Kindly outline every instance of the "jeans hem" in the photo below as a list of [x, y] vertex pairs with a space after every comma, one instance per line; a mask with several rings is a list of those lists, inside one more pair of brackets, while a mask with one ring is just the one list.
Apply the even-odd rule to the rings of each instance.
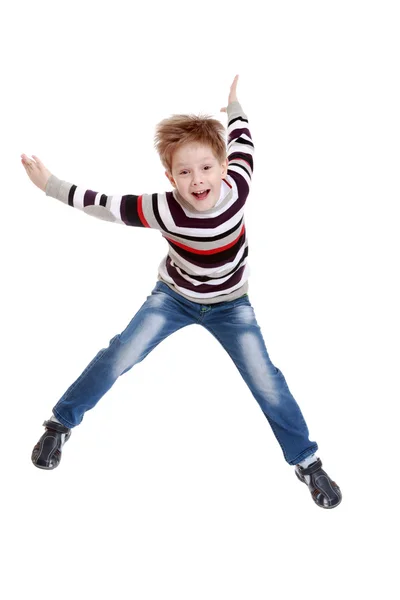
[[76, 426], [71, 424], [67, 421], [67, 420], [60, 415], [55, 409], [53, 409], [53, 413], [56, 418], [60, 421], [60, 423], [66, 427], [71, 429], [72, 428]]
[[290, 461], [286, 461], [292, 466], [297, 464], [303, 460], [307, 458], [313, 454], [318, 451], [318, 446], [316, 443], [310, 450], [310, 448], [306, 450], [301, 453], [295, 458]]

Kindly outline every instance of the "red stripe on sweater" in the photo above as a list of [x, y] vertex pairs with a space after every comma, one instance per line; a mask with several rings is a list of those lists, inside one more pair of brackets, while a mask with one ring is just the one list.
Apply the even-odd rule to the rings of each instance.
[[142, 200], [143, 196], [141, 194], [138, 198], [137, 205], [138, 214], [140, 219], [144, 226], [150, 228], [150, 226], [144, 216], [142, 205]]
[[163, 235], [163, 237], [169, 241], [174, 245], [175, 245], [194, 254], [205, 255], [209, 255], [218, 253], [226, 250], [236, 244], [245, 231], [245, 226], [243, 225], [240, 233], [236, 239], [230, 243], [224, 246], [215, 249], [207, 250], [194, 249], [194, 248], [187, 246], [174, 240], [169, 239], [167, 236]]

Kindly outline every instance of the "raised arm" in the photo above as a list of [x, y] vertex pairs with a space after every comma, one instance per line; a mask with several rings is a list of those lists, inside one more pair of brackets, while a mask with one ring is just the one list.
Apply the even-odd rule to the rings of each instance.
[[[254, 146], [248, 124], [248, 119], [241, 106], [237, 98], [237, 94], [236, 90], [239, 75], [236, 75], [230, 89], [228, 101], [228, 106], [221, 108], [221, 112], [226, 112], [228, 117], [228, 123], [227, 130], [228, 136], [227, 145], [229, 165], [228, 168], [228, 173], [235, 181], [238, 187], [239, 192], [242, 191], [248, 194], [253, 173], [253, 166]], [[246, 185], [243, 187], [244, 181]]]
[[23, 153], [21, 160], [29, 177], [33, 183], [48, 195], [72, 207], [79, 209], [92, 216], [104, 220], [132, 226], [162, 229], [157, 217], [159, 204], [166, 201], [166, 194], [120, 195], [108, 195], [90, 190], [59, 179], [46, 168], [39, 158], [34, 155], [31, 159]]

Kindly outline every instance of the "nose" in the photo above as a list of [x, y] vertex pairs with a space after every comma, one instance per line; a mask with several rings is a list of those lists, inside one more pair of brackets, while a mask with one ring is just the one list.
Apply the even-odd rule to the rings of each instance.
[[193, 173], [193, 175], [192, 182], [194, 186], [199, 186], [203, 184], [203, 180], [201, 174], [197, 174]]

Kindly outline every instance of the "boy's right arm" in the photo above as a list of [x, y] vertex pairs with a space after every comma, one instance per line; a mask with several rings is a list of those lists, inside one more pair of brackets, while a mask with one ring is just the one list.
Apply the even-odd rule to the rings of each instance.
[[157, 217], [160, 197], [166, 194], [120, 195], [107, 195], [90, 190], [59, 179], [48, 171], [39, 158], [33, 155], [34, 161], [23, 154], [21, 160], [31, 181], [48, 195], [68, 205], [81, 210], [90, 215], [104, 220], [132, 226], [162, 229], [160, 221]]
[[[155, 222], [153, 212], [151, 205], [151, 195], [112, 195], [108, 196], [102, 193], [83, 188], [59, 179], [52, 174], [47, 183], [45, 190], [47, 196], [53, 197], [68, 205], [81, 210], [87, 214], [96, 217], [100, 219], [130, 226], [159, 228]], [[160, 195], [154, 193], [155, 199]]]

